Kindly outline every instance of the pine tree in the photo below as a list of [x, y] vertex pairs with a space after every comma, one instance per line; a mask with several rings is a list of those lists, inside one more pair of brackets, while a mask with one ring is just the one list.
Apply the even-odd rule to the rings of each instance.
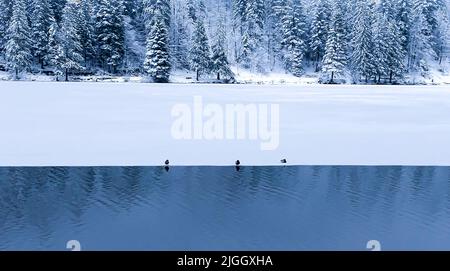
[[327, 35], [329, 27], [329, 20], [331, 12], [329, 7], [328, 0], [318, 0], [316, 5], [315, 10], [314, 16], [311, 25], [311, 33], [310, 48], [313, 55], [316, 59], [316, 71], [319, 71], [319, 67], [320, 61], [324, 53], [327, 39]]
[[325, 49], [325, 54], [323, 58], [322, 65], [322, 73], [330, 76], [330, 82], [333, 83], [335, 78], [344, 74], [344, 71], [347, 63], [346, 44], [345, 36], [346, 36], [343, 10], [339, 5], [336, 0], [333, 4], [330, 26]]
[[151, 28], [154, 21], [154, 17], [157, 16], [162, 16], [164, 25], [168, 28], [170, 26], [171, 16], [171, 7], [170, 0], [143, 0], [144, 9], [146, 24], [148, 31], [151, 31]]
[[71, 0], [50, 0], [49, 3], [51, 4], [51, 8], [53, 12], [53, 15], [58, 24], [59, 23], [60, 23], [62, 19], [63, 10], [66, 5], [67, 1], [73, 1]]
[[285, 28], [283, 20], [287, 14], [287, 11], [291, 9], [288, 5], [290, 1], [280, 0], [274, 0], [270, 2], [268, 14], [266, 21], [266, 28], [269, 32], [269, 40], [268, 40], [270, 48], [267, 48], [272, 51], [273, 56], [272, 63], [272, 69], [278, 60], [286, 64], [286, 58], [285, 48], [283, 44], [283, 41], [285, 37]]
[[286, 8], [289, 10], [285, 13], [283, 20], [283, 30], [284, 36], [283, 43], [287, 51], [287, 56], [285, 57], [286, 65], [287, 69], [291, 72], [296, 76], [300, 77], [303, 73], [303, 60], [305, 55], [306, 47], [305, 40], [306, 24], [303, 20], [304, 16], [303, 7], [300, 0], [292, 0]]
[[171, 44], [173, 45], [171, 53], [172, 60], [170, 61], [175, 69], [179, 69], [188, 70], [189, 68], [189, 64], [188, 55], [189, 47], [188, 43], [189, 39], [188, 28], [188, 22], [185, 22], [186, 14], [182, 13], [183, 11], [182, 7], [176, 11], [179, 11], [173, 16], [176, 17], [172, 19], [173, 24], [172, 27], [173, 34], [171, 36], [171, 40], [172, 38]]
[[68, 76], [69, 72], [76, 70], [81, 70], [83, 61], [82, 52], [81, 38], [78, 32], [77, 18], [79, 6], [76, 2], [67, 2], [66, 6], [63, 10], [61, 25], [60, 41], [63, 54], [62, 57], [62, 67], [64, 70], [65, 77], [65, 81], [68, 81]]
[[98, 9], [95, 16], [96, 22], [97, 43], [98, 49], [98, 57], [104, 69], [110, 72], [115, 73], [117, 69], [122, 63], [124, 52], [124, 20], [123, 13], [124, 11], [123, 2], [119, 0], [98, 0]]
[[376, 10], [376, 13], [378, 14], [382, 14], [387, 18], [385, 19], [390, 21], [396, 19], [396, 16], [394, 6], [394, 2], [398, 0], [379, 0], [378, 3], [378, 10]]
[[383, 12], [379, 12], [375, 14], [375, 19], [373, 27], [373, 39], [372, 43], [373, 47], [372, 55], [374, 67], [373, 74], [377, 77], [376, 81], [380, 84], [381, 77], [386, 75], [388, 71], [388, 59], [389, 41], [387, 40], [388, 34], [386, 30], [386, 26], [388, 25], [388, 20], [386, 16]]
[[169, 59], [168, 36], [168, 31], [165, 25], [164, 17], [161, 15], [155, 15], [153, 18], [154, 21], [151, 28], [151, 32], [149, 34], [147, 44], [147, 53], [145, 62], [144, 67], [147, 72], [155, 83], [165, 83], [169, 82], [170, 70], [171, 65]]
[[50, 19], [50, 24], [48, 36], [48, 43], [46, 46], [46, 51], [49, 53], [45, 57], [44, 61], [53, 67], [53, 70], [56, 76], [56, 80], [59, 81], [59, 76], [62, 76], [64, 73], [64, 53], [63, 49], [61, 45], [62, 43], [60, 34], [59, 27], [55, 19], [52, 16]]
[[400, 32], [401, 44], [403, 52], [405, 52], [408, 50], [408, 46], [410, 38], [410, 30], [411, 24], [410, 15], [412, 11], [411, 5], [411, 1], [409, 0], [398, 0], [397, 7], [397, 18], [399, 30]]
[[203, 0], [198, 0], [199, 2], [199, 13], [198, 15], [200, 19], [206, 20], [207, 14], [207, 9], [205, 3], [205, 1]]
[[215, 72], [217, 75], [217, 80], [221, 80], [221, 76], [230, 78], [234, 80], [234, 75], [230, 68], [227, 56], [226, 55], [225, 49], [223, 45], [226, 44], [226, 36], [223, 22], [221, 19], [218, 29], [217, 34], [217, 38], [216, 42], [212, 48], [213, 53], [211, 58], [212, 66], [212, 72]]
[[210, 49], [208, 39], [204, 25], [203, 20], [197, 20], [193, 34], [191, 47], [190, 52], [190, 61], [192, 70], [196, 71], [196, 80], [198, 81], [201, 74], [209, 73], [210, 63]]
[[434, 45], [433, 32], [433, 27], [427, 17], [428, 17], [429, 9], [427, 0], [415, 0], [413, 8], [413, 11], [410, 34], [408, 67], [410, 71], [421, 72], [424, 76], [429, 70], [430, 61], [437, 58], [436, 52], [433, 49]]
[[78, 9], [77, 22], [80, 39], [82, 50], [82, 54], [84, 61], [84, 67], [87, 68], [93, 65], [95, 61], [96, 52], [95, 49], [95, 29], [94, 12], [91, 0], [81, 0], [80, 5], [80, 9]]
[[375, 69], [374, 61], [374, 57], [372, 53], [373, 49], [372, 36], [372, 11], [369, 4], [366, 0], [356, 0], [355, 7], [355, 17], [354, 26], [352, 32], [352, 48], [351, 61], [354, 69], [357, 73], [365, 78], [366, 84], [371, 76], [372, 76]]
[[32, 27], [33, 49], [33, 54], [41, 65], [41, 69], [45, 66], [44, 60], [46, 57], [47, 52], [46, 50], [46, 46], [48, 43], [48, 31], [50, 26], [49, 24], [51, 15], [51, 9], [48, 0], [32, 0], [32, 6], [31, 23]]
[[28, 19], [26, 13], [25, 0], [14, 0], [12, 8], [12, 14], [6, 34], [6, 39], [5, 50], [7, 65], [9, 70], [15, 73], [15, 78], [19, 79], [19, 72], [29, 69], [32, 61], [31, 49], [30, 30], [28, 24]]
[[392, 20], [387, 22], [386, 31], [386, 41], [388, 45], [387, 56], [387, 70], [389, 78], [389, 83], [392, 83], [395, 78], [399, 78], [400, 79], [404, 77], [405, 69], [405, 60], [406, 52], [402, 45], [403, 40], [401, 28], [399, 26], [397, 21]]
[[449, 36], [450, 38], [450, 1], [447, 8], [444, 2], [436, 12], [435, 16], [437, 20], [438, 24], [434, 30], [435, 42], [435, 49], [438, 59], [439, 64], [441, 64], [447, 51], [447, 49], [450, 45]]
[[246, 17], [247, 8], [247, 4], [248, 0], [233, 0], [233, 16], [235, 24], [237, 24], [242, 27], [246, 22], [247, 16]]
[[238, 56], [238, 61], [245, 69], [249, 69], [251, 66], [251, 62], [250, 57], [252, 53], [252, 48], [250, 45], [250, 40], [248, 32], [244, 32], [243, 36], [242, 37], [242, 48], [239, 58]]
[[10, 4], [9, 0], [4, 0], [0, 1], [0, 60], [3, 55], [5, 43], [6, 43], [6, 33], [8, 28], [8, 24], [10, 16]]
[[187, 0], [187, 10], [188, 18], [192, 21], [190, 22], [194, 22], [198, 19], [197, 18], [196, 12], [197, 14], [195, 0]]
[[243, 63], [245, 68], [252, 68], [257, 70], [261, 72], [264, 68], [261, 62], [265, 59], [262, 53], [263, 36], [265, 13], [265, 8], [263, 0], [249, 0], [246, 2], [245, 12], [244, 10], [245, 19], [243, 19], [244, 27], [243, 25], [242, 46], [242, 50], [241, 55], [239, 59], [241, 63]]
[[276, 17], [280, 23], [287, 14], [287, 11], [289, 7], [289, 4], [293, 4], [284, 0], [275, 0], [271, 1], [272, 5], [271, 6], [271, 10], [274, 12], [270, 15]]
[[445, 14], [445, 17], [448, 17], [449, 13], [446, 4], [444, 0], [413, 0], [413, 6], [422, 10], [423, 17], [425, 19], [431, 33], [425, 34], [428, 35], [430, 40], [430, 44], [435, 53], [436, 60], [440, 57], [443, 43], [445, 43], [447, 37], [443, 37], [442, 34], [443, 34], [440, 30], [442, 29], [441, 24], [444, 23], [444, 24], [449, 22], [444, 22], [441, 14]]

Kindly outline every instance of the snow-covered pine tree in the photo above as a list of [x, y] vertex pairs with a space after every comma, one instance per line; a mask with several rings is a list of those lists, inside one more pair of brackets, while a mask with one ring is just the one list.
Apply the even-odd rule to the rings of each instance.
[[373, 48], [372, 54], [374, 67], [373, 73], [375, 77], [375, 82], [380, 83], [381, 77], [386, 76], [389, 68], [388, 65], [388, 59], [389, 41], [387, 40], [388, 36], [387, 30], [388, 20], [387, 16], [382, 11], [375, 13], [374, 18], [373, 31], [373, 42], [372, 40]]
[[384, 14], [384, 15], [386, 18], [386, 20], [390, 20], [388, 21], [395, 19], [396, 17], [394, 6], [396, 0], [378, 0], [377, 5], [378, 3], [378, 7], [376, 11], [377, 14]]
[[41, 66], [41, 68], [44, 68], [44, 60], [46, 57], [46, 46], [48, 42], [48, 32], [49, 28], [50, 18], [52, 14], [51, 8], [48, 0], [32, 0], [32, 11], [30, 20], [32, 28], [32, 37], [33, 41], [32, 48], [33, 55]]
[[242, 39], [241, 44], [242, 42], [242, 48], [240, 54], [238, 58], [238, 63], [242, 65], [245, 69], [247, 69], [251, 68], [251, 58], [252, 50], [251, 43], [248, 31], [244, 31], [243, 36], [242, 34]]
[[[265, 9], [264, 0], [248, 0], [246, 5], [245, 16], [244, 34], [242, 40], [242, 44], [243, 48], [242, 52], [241, 61], [244, 65], [244, 67], [253, 69], [254, 71], [263, 72], [266, 70], [263, 64], [265, 59], [268, 59], [264, 55], [264, 48], [260, 45], [264, 44], [263, 36], [264, 30], [265, 13]], [[248, 61], [248, 65], [244, 63]]]
[[284, 30], [283, 19], [286, 15], [289, 8], [288, 1], [282, 0], [274, 0], [269, 2], [267, 9], [266, 25], [265, 30], [268, 37], [268, 51], [270, 58], [271, 56], [270, 63], [272, 70], [276, 64], [277, 60], [279, 60], [283, 63], [285, 63], [285, 49], [283, 44], [284, 34]]
[[347, 57], [346, 30], [345, 26], [343, 8], [338, 4], [340, 3], [336, 0], [332, 4], [332, 12], [331, 17], [325, 50], [325, 53], [322, 62], [322, 74], [328, 79], [330, 83], [334, 83], [335, 78], [343, 75], [347, 64]]
[[60, 23], [62, 19], [62, 16], [63, 10], [66, 5], [67, 1], [74, 1], [72, 0], [50, 0], [50, 4], [52, 9], [54, 18], [56, 19], [57, 23]]
[[10, 0], [4, 0], [0, 1], [0, 59], [4, 58], [4, 46], [6, 42], [6, 34], [8, 26], [9, 18], [11, 17], [10, 14]]
[[30, 68], [32, 60], [30, 32], [26, 10], [25, 1], [23, 0], [14, 0], [12, 8], [12, 16], [9, 22], [9, 26], [6, 32], [6, 37], [5, 52], [8, 69], [15, 74], [15, 79], [19, 79], [19, 73]]
[[186, 4], [187, 8], [187, 12], [188, 18], [192, 21], [190, 22], [195, 22], [197, 20], [196, 1], [194, 0], [187, 0]]
[[312, 55], [315, 59], [316, 65], [316, 71], [320, 71], [320, 62], [324, 54], [328, 31], [330, 22], [329, 21], [331, 15], [331, 11], [329, 5], [328, 0], [317, 0], [315, 7], [314, 12], [313, 18], [311, 24], [311, 32], [310, 47]]
[[434, 49], [435, 46], [434, 41], [435, 41], [433, 33], [433, 24], [434, 20], [429, 19], [431, 9], [428, 0], [414, 0], [413, 7], [410, 34], [408, 68], [410, 71], [419, 72], [423, 75], [427, 74], [429, 70], [431, 61], [436, 59], [437, 55]]
[[[170, 52], [172, 66], [176, 69], [189, 70], [189, 64], [188, 55], [189, 49], [188, 40], [189, 42], [188, 25], [189, 23], [187, 19], [189, 15], [183, 6], [177, 4], [174, 8], [174, 13], [171, 20], [172, 24], [171, 30], [173, 35], [170, 35], [172, 47], [171, 54]], [[188, 19], [192, 22], [193, 19]]]
[[78, 22], [77, 17], [79, 14], [78, 10], [80, 8], [77, 2], [68, 1], [63, 11], [62, 16], [60, 37], [61, 47], [63, 52], [62, 61], [62, 67], [64, 70], [65, 77], [65, 81], [69, 80], [68, 76], [70, 72], [82, 69], [82, 65], [83, 61], [82, 52], [81, 38], [78, 32]]
[[151, 27], [153, 23], [153, 17], [157, 15], [158, 16], [162, 16], [164, 21], [163, 20], [164, 25], [168, 28], [170, 27], [171, 15], [171, 1], [169, 0], [143, 0], [144, 11], [147, 29], [149, 31], [151, 31]]
[[398, 1], [395, 6], [396, 6], [397, 14], [396, 19], [398, 22], [399, 31], [400, 31], [401, 44], [403, 52], [407, 52], [408, 48], [408, 45], [410, 37], [410, 32], [411, 22], [410, 18], [412, 10], [411, 1], [412, 0], [396, 0]]
[[197, 11], [196, 13], [197, 19], [205, 21], [207, 16], [207, 9], [204, 0], [197, 0]]
[[352, 39], [351, 43], [352, 47], [351, 59], [352, 67], [360, 77], [361, 76], [365, 77], [366, 84], [368, 82], [370, 77], [372, 76], [375, 69], [374, 61], [372, 35], [373, 34], [372, 27], [372, 14], [371, 5], [365, 0], [356, 0], [355, 5], [355, 18], [352, 32]]
[[438, 14], [441, 10], [445, 10], [445, 13], [447, 13], [445, 2], [444, 0], [412, 0], [416, 2], [412, 5], [421, 6], [422, 12], [430, 28], [431, 32], [431, 42], [433, 49], [438, 56], [439, 52], [439, 46], [441, 37], [439, 31], [438, 32], [440, 22]]
[[281, 23], [282, 20], [286, 15], [290, 3], [285, 1], [286, 0], [272, 0], [271, 3], [271, 9], [273, 12], [274, 13], [269, 15], [277, 18], [280, 23]]
[[406, 52], [402, 46], [403, 38], [401, 30], [399, 26], [399, 22], [395, 20], [389, 20], [386, 26], [386, 30], [387, 52], [387, 74], [389, 77], [389, 83], [393, 83], [394, 78], [400, 79], [404, 77], [405, 69], [405, 60]]
[[203, 21], [198, 19], [195, 25], [194, 31], [192, 37], [190, 52], [190, 65], [192, 70], [196, 71], [196, 80], [199, 81], [201, 75], [204, 74], [209, 73], [210, 63], [210, 48], [208, 39], [204, 25]]
[[231, 70], [229, 63], [224, 46], [226, 43], [226, 36], [225, 29], [223, 23], [223, 18], [219, 23], [217, 34], [217, 38], [215, 43], [212, 48], [211, 67], [212, 65], [211, 71], [217, 74], [217, 80], [220, 80], [224, 78], [234, 79], [234, 74]]
[[62, 44], [59, 27], [56, 21], [52, 16], [50, 19], [50, 24], [48, 36], [48, 43], [46, 46], [47, 55], [45, 57], [44, 61], [50, 65], [53, 69], [55, 76], [56, 81], [59, 81], [59, 76], [62, 76], [64, 73], [64, 52], [61, 44]]
[[441, 64], [444, 58], [444, 56], [447, 52], [450, 45], [450, 40], [449, 42], [450, 34], [450, 6], [448, 7], [449, 9], [445, 8], [445, 2], [436, 12], [436, 17], [438, 24], [434, 30], [436, 42], [435, 50], [438, 57], [438, 63]]
[[123, 15], [124, 9], [122, 0], [98, 0], [96, 13], [95, 17], [96, 21], [97, 45], [98, 58], [104, 70], [106, 70], [111, 73], [116, 73], [118, 68], [122, 63], [124, 51], [124, 19]]
[[156, 13], [153, 17], [153, 21], [150, 32], [148, 36], [147, 47], [147, 52], [146, 59], [144, 63], [144, 68], [149, 75], [155, 83], [165, 83], [169, 82], [170, 72], [171, 67], [170, 62], [168, 43], [169, 40], [167, 26], [166, 28], [164, 16], [162, 14]]
[[79, 14], [77, 17], [78, 25], [78, 31], [80, 36], [80, 40], [82, 48], [82, 53], [84, 61], [84, 67], [89, 68], [95, 65], [95, 59], [96, 55], [95, 46], [95, 29], [94, 12], [91, 0], [80, 0], [80, 9], [78, 10]]
[[238, 25], [241, 29], [246, 22], [247, 16], [246, 14], [247, 10], [248, 0], [233, 0], [233, 15], [234, 23]]
[[283, 24], [283, 29], [284, 37], [282, 42], [287, 52], [285, 59], [287, 69], [294, 75], [300, 77], [303, 73], [303, 60], [305, 56], [306, 46], [305, 40], [306, 24], [304, 21], [304, 12], [302, 4], [300, 0], [290, 0], [287, 5], [285, 14], [282, 20]]
[[401, 14], [403, 9], [407, 8], [406, 3], [397, 3], [401, 5], [396, 7], [394, 2], [388, 0], [384, 0], [379, 3], [378, 9], [375, 15], [374, 30], [374, 37], [373, 41], [374, 47], [374, 61], [378, 78], [377, 82], [380, 83], [382, 76], [389, 76], [389, 82], [392, 83], [395, 78], [402, 78], [404, 73], [404, 64], [406, 52], [406, 48], [403, 46], [408, 34], [404, 34], [406, 23], [408, 22], [408, 18]]

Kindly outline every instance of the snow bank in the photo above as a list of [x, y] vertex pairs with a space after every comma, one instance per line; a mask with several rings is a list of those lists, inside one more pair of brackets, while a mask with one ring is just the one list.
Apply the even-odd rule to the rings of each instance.
[[[170, 159], [173, 165], [233, 165], [236, 159], [240, 159], [244, 165], [278, 165], [281, 158], [286, 158], [289, 164], [308, 165], [450, 165], [450, 88], [443, 86], [369, 86], [221, 85], [165, 85], [122, 83], [0, 82], [0, 166], [52, 166], [154, 165], [161, 165], [165, 159]], [[276, 103], [280, 105], [280, 147], [273, 151], [260, 151], [260, 142], [248, 140], [224, 140], [220, 141], [194, 140], [174, 140], [171, 134], [172, 121], [171, 110], [176, 103], [192, 104], [194, 95], [202, 96], [204, 103], [230, 104], [243, 103]]]

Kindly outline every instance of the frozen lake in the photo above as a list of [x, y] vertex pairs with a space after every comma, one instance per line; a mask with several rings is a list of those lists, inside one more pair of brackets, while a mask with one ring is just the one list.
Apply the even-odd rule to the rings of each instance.
[[[450, 165], [450, 88], [446, 86], [372, 86], [228, 85], [165, 85], [122, 83], [64, 83], [42, 82], [0, 82], [0, 166], [144, 166], [159, 165], [168, 158], [175, 165], [233, 165], [238, 158], [245, 165], [277, 165], [282, 158], [286, 158], [291, 165]], [[195, 97], [201, 97], [204, 104], [216, 104], [224, 107], [228, 104], [279, 104], [279, 146], [275, 150], [262, 151], [258, 140], [176, 140], [171, 132], [174, 121], [172, 110], [176, 104], [192, 105]]]
[[365, 250], [368, 240], [379, 240], [383, 250], [450, 250], [450, 167], [394, 167], [290, 166], [286, 167], [243, 167], [237, 172], [234, 167], [175, 167], [167, 171], [160, 167], [12, 168], [0, 168], [0, 250], [66, 250], [66, 241], [79, 240], [82, 250], [167, 250], [188, 251], [195, 250]]

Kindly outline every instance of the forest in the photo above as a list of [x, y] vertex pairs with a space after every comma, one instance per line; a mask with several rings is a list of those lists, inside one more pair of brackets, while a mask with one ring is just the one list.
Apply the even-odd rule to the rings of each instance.
[[11, 79], [18, 80], [26, 73], [45, 74], [59, 80], [70, 80], [71, 76], [108, 75], [115, 76], [132, 75], [145, 77], [156, 83], [169, 83], [172, 72], [180, 70], [192, 72], [194, 79], [200, 81], [234, 82], [236, 68], [259, 74], [281, 71], [300, 77], [313, 73], [324, 83], [336, 83], [345, 82], [360, 83], [401, 84], [406, 76], [413, 74], [431, 78], [436, 71], [445, 72], [449, 65], [449, 0], [202, 0], [0, 0], [0, 69], [9, 74]]

